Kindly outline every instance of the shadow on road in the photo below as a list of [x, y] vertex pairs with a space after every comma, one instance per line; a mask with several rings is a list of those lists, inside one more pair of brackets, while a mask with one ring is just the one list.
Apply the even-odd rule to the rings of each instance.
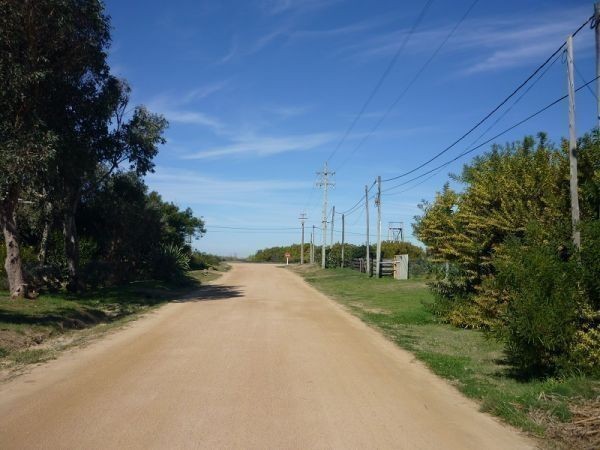
[[204, 301], [224, 300], [242, 297], [244, 294], [240, 287], [235, 286], [217, 285], [207, 285], [199, 289], [183, 299], [174, 300], [173, 303], [199, 302]]

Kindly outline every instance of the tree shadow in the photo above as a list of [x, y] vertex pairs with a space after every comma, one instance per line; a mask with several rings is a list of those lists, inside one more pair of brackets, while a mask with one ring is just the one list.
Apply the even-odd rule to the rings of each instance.
[[189, 295], [179, 299], [171, 301], [171, 303], [179, 303], [198, 302], [222, 300], [226, 300], [243, 297], [244, 293], [239, 286], [213, 285], [206, 285], [195, 291]]
[[544, 380], [553, 374], [547, 370], [537, 369], [525, 370], [521, 368], [506, 356], [492, 360], [500, 368], [492, 375], [497, 378], [506, 378], [511, 379], [519, 383], [528, 383], [535, 380]]
[[11, 311], [0, 309], [0, 323], [17, 325], [44, 326], [51, 327], [58, 330], [75, 329], [82, 329], [92, 325], [104, 322], [109, 322], [118, 318], [109, 315], [104, 311], [97, 309], [81, 309], [65, 307], [63, 308], [57, 308], [50, 312], [35, 314], [25, 312]]
[[37, 300], [28, 301], [23, 308], [14, 308], [10, 302], [5, 306], [0, 303], [0, 343], [1, 345], [3, 329], [9, 330], [13, 326], [24, 327], [23, 331], [44, 328], [60, 333], [70, 330], [83, 329], [102, 323], [110, 323], [144, 310], [144, 307], [157, 305], [163, 303], [180, 303], [227, 300], [243, 297], [244, 293], [239, 286], [189, 284], [181, 288], [188, 290], [187, 294], [176, 288], [161, 285], [141, 286], [130, 286], [95, 290], [80, 295], [66, 294], [56, 294], [51, 301]]

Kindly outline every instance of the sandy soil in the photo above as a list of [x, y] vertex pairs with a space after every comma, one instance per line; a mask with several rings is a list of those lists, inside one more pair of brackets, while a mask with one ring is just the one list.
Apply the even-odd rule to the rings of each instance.
[[237, 264], [214, 285], [206, 287], [199, 298], [172, 303], [87, 348], [70, 352], [0, 387], [0, 448], [199, 448], [216, 449], [225, 448], [414, 449], [533, 449], [533, 443], [513, 430], [477, 410], [477, 406], [427, 370], [408, 353], [396, 347], [287, 270], [268, 265]]

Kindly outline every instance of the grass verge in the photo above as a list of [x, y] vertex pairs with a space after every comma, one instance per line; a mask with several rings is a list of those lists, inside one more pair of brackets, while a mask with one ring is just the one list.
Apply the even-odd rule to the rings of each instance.
[[400, 346], [410, 351], [436, 374], [449, 380], [465, 395], [480, 402], [482, 410], [499, 417], [508, 423], [543, 439], [546, 446], [553, 448], [600, 448], [600, 442], [594, 441], [599, 435], [583, 428], [573, 428], [572, 424], [583, 420], [577, 412], [598, 401], [600, 394], [600, 381], [584, 377], [538, 380], [525, 380], [515, 377], [512, 368], [506, 364], [501, 343], [489, 338], [482, 332], [456, 328], [449, 325], [438, 323], [426, 306], [434, 300], [424, 281], [411, 280], [397, 281], [390, 278], [376, 279], [348, 269], [333, 269], [323, 270], [314, 266], [296, 267], [292, 268], [312, 285], [346, 307], [350, 312], [377, 329]]
[[119, 287], [92, 291], [79, 295], [68, 294], [64, 292], [43, 295], [34, 300], [11, 300], [6, 291], [0, 291], [0, 380], [10, 379], [22, 371], [27, 365], [39, 363], [55, 358], [61, 351], [74, 346], [80, 345], [136, 318], [140, 315], [169, 301], [180, 298], [207, 282], [217, 279], [230, 266], [222, 265], [215, 270], [203, 271], [191, 271], [185, 279], [175, 283], [165, 283], [153, 280], [133, 283]]

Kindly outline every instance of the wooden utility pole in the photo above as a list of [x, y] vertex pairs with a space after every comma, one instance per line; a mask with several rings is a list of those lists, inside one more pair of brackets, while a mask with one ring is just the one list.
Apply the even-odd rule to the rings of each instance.
[[600, 25], [600, 2], [596, 2], [594, 6], [594, 21], [593, 23], [595, 31], [596, 53], [596, 77], [597, 75], [596, 84], [597, 110], [597, 115], [598, 127], [600, 131]]
[[324, 191], [323, 203], [322, 220], [322, 263], [321, 261], [322, 268], [326, 268], [326, 250], [327, 244], [326, 240], [327, 234], [327, 214], [328, 192], [328, 187], [334, 185], [330, 180], [330, 176], [334, 175], [334, 172], [329, 172], [327, 162], [325, 162], [324, 168], [323, 172], [318, 172], [318, 175], [321, 175], [321, 180], [317, 184], [317, 186], [322, 187]]
[[331, 224], [331, 235], [330, 246], [332, 249], [334, 242], [334, 229], [335, 211], [335, 207], [334, 205], [332, 209]]
[[313, 264], [314, 264], [314, 255], [315, 257], [314, 245], [315, 225], [313, 225], [312, 228], [311, 237], [310, 256], [310, 263]]
[[370, 254], [369, 227], [369, 210], [368, 187], [369, 186], [365, 185], [365, 197], [366, 219], [366, 271], [369, 276], [371, 276], [370, 258]]
[[345, 216], [343, 213], [341, 218], [342, 222], [342, 228], [341, 247], [341, 266], [343, 269], [344, 265], [344, 257], [345, 237]]
[[580, 231], [578, 230], [580, 218], [578, 191], [578, 175], [577, 152], [575, 101], [574, 74], [573, 39], [571, 35], [567, 38], [567, 68], [569, 107], [569, 152], [570, 174], [570, 186], [571, 210], [573, 233], [573, 241], [576, 247], [580, 249], [581, 243]]
[[378, 176], [377, 181], [378, 189], [377, 193], [376, 202], [378, 212], [377, 233], [376, 263], [376, 276], [381, 278], [381, 176]]
[[301, 253], [300, 251], [301, 259], [300, 264], [303, 265], [304, 263], [304, 246], [305, 238], [305, 222], [307, 218], [305, 213], [301, 213], [299, 220], [301, 221], [302, 232], [301, 243]]

